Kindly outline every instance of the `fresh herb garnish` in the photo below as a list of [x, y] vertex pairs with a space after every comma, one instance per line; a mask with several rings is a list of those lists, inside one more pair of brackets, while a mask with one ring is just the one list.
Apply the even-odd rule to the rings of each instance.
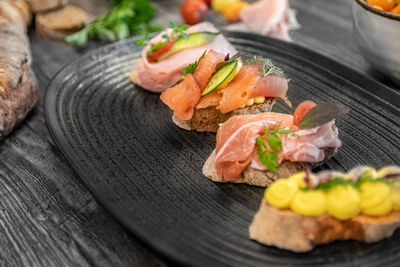
[[186, 67], [182, 69], [182, 73], [184, 77], [185, 76], [189, 73], [191, 73], [193, 74], [196, 70], [198, 67], [198, 63], [199, 65], [200, 60], [204, 58], [207, 52], [207, 50], [205, 50], [202, 55], [198, 60], [191, 64], [190, 64]]
[[259, 57], [255, 57], [255, 58], [247, 60], [245, 63], [246, 65], [249, 64], [260, 62], [263, 64], [262, 67], [262, 72], [258, 73], [261, 75], [265, 77], [271, 74], [278, 73], [286, 77], [282, 69], [279, 68], [274, 65], [270, 59], [266, 58]]
[[[189, 29], [189, 25], [183, 25], [177, 24], [176, 26], [173, 22], [169, 21], [168, 24], [168, 29], [169, 27], [172, 31], [170, 36], [166, 33], [162, 34], [163, 41], [161, 41], [155, 44], [151, 44], [151, 48], [150, 49], [147, 53], [148, 56], [150, 56], [155, 52], [159, 50], [165, 46], [168, 42], [169, 41], [175, 42], [177, 39], [182, 38], [188, 39], [188, 35], [182, 31]], [[139, 46], [144, 46], [149, 44], [148, 33], [146, 33], [144, 40], [139, 38], [136, 41], [136, 45]]]
[[303, 117], [298, 126], [300, 129], [304, 129], [313, 128], [322, 125], [331, 121], [349, 112], [351, 110], [347, 106], [340, 104], [326, 102], [322, 102], [318, 104], [307, 113]]
[[245, 53], [240, 51], [235, 54], [235, 55], [230, 58], [229, 59], [229, 54], [226, 55], [225, 60], [226, 61], [217, 64], [216, 67], [216, 71], [217, 71], [223, 67], [231, 62], [232, 62], [245, 54]]
[[[343, 185], [341, 186], [348, 185], [352, 186], [355, 188], [359, 190], [360, 190], [362, 184], [366, 182], [381, 182], [389, 184], [393, 184], [394, 180], [391, 180], [384, 177], [379, 179], [371, 177], [362, 177], [356, 181], [348, 180], [345, 179], [341, 177], [335, 177], [328, 181], [322, 182], [314, 189], [319, 190], [323, 190], [327, 191], [336, 186]], [[309, 187], [305, 187], [307, 188], [301, 188], [304, 190], [308, 190], [312, 189]]]
[[282, 151], [282, 142], [279, 135], [289, 135], [296, 136], [292, 130], [280, 128], [280, 124], [278, 122], [274, 127], [270, 129], [267, 125], [264, 135], [256, 139], [257, 151], [260, 161], [267, 169], [273, 172], [277, 172], [278, 158], [277, 152]]
[[98, 17], [90, 24], [80, 31], [66, 37], [66, 41], [71, 44], [79, 46], [85, 45], [89, 40], [96, 39], [107, 41], [113, 41], [126, 39], [133, 33], [138, 34], [142, 34], [149, 32], [159, 31], [162, 27], [158, 24], [148, 22], [155, 14], [155, 10], [148, 0], [114, 0], [112, 10]]

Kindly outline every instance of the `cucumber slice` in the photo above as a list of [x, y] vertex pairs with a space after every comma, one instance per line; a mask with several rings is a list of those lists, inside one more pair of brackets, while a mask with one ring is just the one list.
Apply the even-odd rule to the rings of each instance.
[[157, 61], [160, 61], [180, 51], [188, 49], [202, 46], [212, 41], [216, 36], [220, 34], [218, 31], [217, 33], [211, 32], [196, 32], [198, 33], [193, 33], [188, 35], [188, 39], [181, 37], [177, 39], [171, 49], [166, 53], [157, 58]]
[[216, 89], [223, 89], [220, 86], [224, 84], [226, 87], [227, 83], [224, 82], [229, 78], [233, 79], [232, 75], [230, 74], [234, 73], [239, 63], [238, 60], [233, 60], [235, 61], [230, 62], [217, 71], [211, 78], [202, 93], [202, 96], [206, 96], [212, 92]]

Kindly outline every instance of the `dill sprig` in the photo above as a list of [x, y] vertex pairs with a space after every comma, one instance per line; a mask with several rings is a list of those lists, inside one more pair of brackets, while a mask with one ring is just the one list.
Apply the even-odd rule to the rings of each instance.
[[250, 59], [245, 62], [246, 65], [249, 64], [260, 62], [263, 64], [262, 67], [262, 72], [258, 73], [264, 77], [275, 73], [278, 73], [286, 77], [286, 76], [283, 71], [283, 70], [273, 64], [273, 63], [270, 59], [261, 57], [255, 57], [252, 59]]

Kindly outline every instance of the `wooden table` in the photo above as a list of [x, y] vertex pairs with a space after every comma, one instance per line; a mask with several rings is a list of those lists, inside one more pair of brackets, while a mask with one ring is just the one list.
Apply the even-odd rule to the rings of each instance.
[[[168, 260], [157, 254], [145, 246], [118, 223], [96, 200], [52, 143], [42, 115], [42, 101], [39, 101], [34, 110], [23, 124], [0, 144], [0, 266], [85, 266], [89, 265], [104, 266], [160, 266], [169, 265]], [[394, 84], [374, 72], [361, 56], [354, 42], [352, 33], [351, 10], [351, 0], [293, 0], [292, 5], [298, 12], [298, 19], [303, 28], [291, 34], [295, 42], [333, 58], [368, 75], [372, 75], [386, 85], [396, 88]], [[46, 40], [37, 36], [31, 29], [31, 43], [33, 55], [33, 69], [36, 75], [40, 89], [40, 97], [43, 97], [48, 82], [59, 69], [88, 50], [79, 51], [66, 44]], [[157, 20], [164, 23], [169, 20], [180, 22], [179, 13], [179, 1], [157, 0], [153, 1], [160, 11]], [[92, 9], [100, 13], [108, 8], [108, 1], [75, 1], [84, 2], [85, 8]]]

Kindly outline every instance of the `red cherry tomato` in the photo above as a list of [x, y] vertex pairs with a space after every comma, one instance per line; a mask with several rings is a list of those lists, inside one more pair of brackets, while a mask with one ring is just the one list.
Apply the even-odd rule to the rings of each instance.
[[316, 103], [312, 101], [308, 100], [304, 101], [298, 105], [294, 113], [293, 120], [293, 124], [297, 127], [304, 116], [306, 114], [313, 108], [316, 106]]
[[172, 47], [174, 43], [170, 40], [168, 40], [166, 44], [162, 47], [156, 51], [154, 52], [149, 56], [148, 57], [148, 61], [151, 62], [156, 62], [156, 59], [162, 55], [168, 52]]
[[211, 4], [212, 0], [201, 0], [204, 2], [209, 6], [211, 6]]
[[202, 0], [186, 0], [181, 6], [181, 10], [180, 8], [182, 18], [184, 19], [186, 23], [191, 25], [196, 24], [204, 20], [207, 12], [208, 11], [208, 7], [206, 3]]

